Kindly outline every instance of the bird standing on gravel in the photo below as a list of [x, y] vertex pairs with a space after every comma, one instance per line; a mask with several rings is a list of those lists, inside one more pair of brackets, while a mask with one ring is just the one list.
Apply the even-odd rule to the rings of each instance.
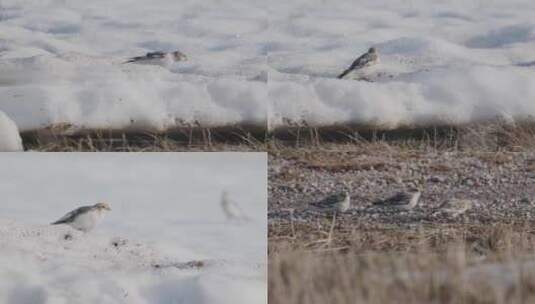
[[65, 224], [70, 226], [75, 229], [87, 232], [93, 229], [103, 216], [104, 211], [110, 211], [111, 209], [107, 203], [102, 202], [91, 206], [86, 206], [80, 207], [68, 213], [58, 220], [51, 225]]
[[312, 204], [319, 208], [325, 209], [342, 212], [346, 212], [350, 207], [350, 194], [346, 191], [345, 191], [331, 195], [320, 201]]
[[473, 207], [473, 202], [469, 200], [463, 199], [453, 199], [445, 202], [439, 207], [439, 210], [435, 213], [444, 213], [449, 215], [453, 217], [456, 217], [464, 213]]
[[379, 63], [379, 58], [378, 53], [376, 49], [372, 47], [368, 51], [368, 52], [357, 58], [351, 65], [351, 66], [341, 73], [337, 78], [341, 79], [343, 78], [350, 73], [370, 66]]
[[392, 208], [404, 210], [409, 210], [414, 208], [418, 204], [421, 194], [420, 190], [416, 188], [410, 188], [405, 191], [401, 191], [386, 199], [377, 201], [373, 203], [375, 206]]
[[227, 191], [224, 191], [221, 196], [221, 205], [223, 212], [229, 221], [247, 221], [250, 219], [249, 218], [240, 207], [238, 204], [233, 201], [229, 200]]
[[131, 58], [123, 63], [130, 63], [145, 64], [165, 66], [169, 66], [176, 62], [183, 61], [187, 61], [187, 56], [180, 51], [168, 52], [164, 52], [159, 51], [155, 52], [150, 52], [145, 55]]

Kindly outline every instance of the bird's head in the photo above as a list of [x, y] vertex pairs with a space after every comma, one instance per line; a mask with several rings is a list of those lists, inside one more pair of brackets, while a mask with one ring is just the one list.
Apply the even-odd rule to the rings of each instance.
[[95, 203], [94, 208], [100, 211], [106, 210], [111, 211], [111, 209], [109, 205], [105, 202], [100, 202], [96, 204]]
[[368, 50], [368, 53], [377, 53], [377, 52], [376, 48], [372, 47]]
[[186, 55], [179, 51], [176, 51], [172, 53], [173, 57], [174, 57], [175, 61], [187, 61], [188, 59]]

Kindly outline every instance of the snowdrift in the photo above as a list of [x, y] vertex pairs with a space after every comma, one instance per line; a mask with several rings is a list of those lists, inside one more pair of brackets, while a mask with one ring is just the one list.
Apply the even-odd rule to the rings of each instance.
[[[163, 255], [148, 244], [120, 237], [111, 237], [101, 234], [85, 234], [66, 226], [48, 226], [26, 225], [7, 220], [0, 220], [0, 245], [3, 251], [0, 272], [0, 299], [7, 303], [62, 303], [74, 299], [81, 303], [97, 302], [102, 303], [232, 303], [246, 299], [255, 301], [255, 293], [262, 292], [263, 287], [262, 277], [257, 274], [259, 268], [264, 266], [220, 260], [204, 261], [178, 261]], [[245, 293], [237, 297], [233, 294], [242, 289], [238, 284], [244, 280], [255, 282]], [[234, 280], [226, 279], [230, 274]]]
[[[0, 159], [0, 192], [2, 196], [0, 207], [0, 302], [13, 303], [144, 303], [232, 303], [267, 304], [267, 160], [264, 153], [5, 153]], [[105, 200], [111, 207], [94, 230], [84, 234], [65, 225], [49, 225], [66, 213], [81, 206], [93, 204]], [[243, 223], [228, 221], [220, 205], [221, 192], [227, 190], [231, 198], [251, 220]]]
[[[442, 123], [455, 124], [499, 117], [510, 121], [534, 116], [535, 42], [534, 3], [529, 0], [496, 1], [489, 3], [476, 0], [432, 3], [422, 0], [404, 1], [338, 0], [327, 3], [318, 0], [270, 1], [268, 5], [260, 1], [179, 1], [161, 0], [133, 5], [130, 1], [107, 2], [100, 0], [82, 4], [73, 1], [49, 0], [45, 1], [2, 1], [0, 17], [0, 67], [3, 72], [0, 76], [0, 108], [24, 131], [59, 125], [71, 125], [70, 132], [92, 129], [164, 131], [182, 127], [267, 126], [272, 130], [297, 125], [318, 126], [348, 124], [392, 128], [402, 125], [424, 126]], [[122, 63], [128, 58], [152, 51], [170, 51], [179, 49], [190, 59], [167, 68]], [[363, 72], [358, 78], [368, 81], [334, 80], [336, 76], [372, 45], [378, 49], [382, 63]]]
[[[268, 54], [269, 76], [268, 87], [270, 104], [269, 129], [303, 126], [361, 125], [389, 129], [404, 126], [452, 125], [500, 117], [509, 121], [528, 119], [535, 115], [535, 54], [535, 25], [532, 14], [535, 5], [531, 1], [519, 0], [508, 2], [452, 1], [431, 4], [425, 1], [348, 1], [342, 0], [323, 4], [318, 1], [302, 1], [280, 2], [274, 6], [270, 31], [270, 50]], [[378, 48], [381, 62], [355, 76], [365, 81], [333, 79], [371, 46]]]
[[0, 152], [14, 152], [23, 150], [22, 144], [22, 140], [19, 133], [18, 129], [15, 123], [4, 113], [0, 110]]

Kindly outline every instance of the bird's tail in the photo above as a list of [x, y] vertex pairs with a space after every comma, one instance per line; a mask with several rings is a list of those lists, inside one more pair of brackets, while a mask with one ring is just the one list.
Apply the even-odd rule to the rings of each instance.
[[338, 79], [342, 79], [344, 77], [349, 73], [350, 73], [352, 69], [346, 69], [346, 70], [341, 73], [341, 74], [337, 76]]

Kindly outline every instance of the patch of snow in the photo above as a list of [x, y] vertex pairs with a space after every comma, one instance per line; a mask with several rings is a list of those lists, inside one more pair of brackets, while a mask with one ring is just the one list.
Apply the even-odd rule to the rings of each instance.
[[[526, 0], [514, 0], [510, 2], [450, 1], [436, 4], [421, 0], [401, 1], [342, 0], [325, 3], [320, 1], [277, 1], [272, 8], [268, 60], [269, 70], [269, 128], [275, 128], [298, 124], [317, 126], [340, 124], [366, 124], [388, 128], [404, 125], [452, 124], [470, 122], [499, 117], [512, 120], [535, 116], [534, 98], [535, 25], [533, 18], [534, 2]], [[372, 46], [378, 50], [381, 63], [365, 69], [355, 76], [370, 81], [340, 80], [333, 79]]]
[[[71, 125], [76, 128], [100, 128], [165, 130], [179, 126], [217, 126], [253, 124], [275, 128], [306, 120], [306, 125], [317, 126], [336, 123], [380, 124], [393, 128], [401, 124], [422, 125], [447, 121], [453, 123], [500, 117], [515, 120], [535, 115], [532, 105], [535, 53], [534, 1], [528, 0], [494, 1], [469, 0], [434, 3], [423, 0], [337, 0], [333, 1], [309, 0], [282, 1], [238, 0], [178, 1], [160, 0], [133, 5], [128, 1], [79, 3], [68, 0], [26, 1], [3, 0], [0, 11], [0, 68], [4, 71], [0, 77], [0, 108], [15, 121], [21, 131], [36, 129], [52, 125]], [[185, 53], [190, 59], [167, 68], [122, 63], [128, 58], [149, 52], [176, 50]], [[371, 46], [378, 48], [381, 63], [362, 71], [357, 77], [374, 83], [351, 80], [331, 81]]]
[[[267, 303], [267, 188], [266, 181], [267, 161], [265, 153], [168, 153], [146, 154], [115, 153], [31, 154], [18, 153], [4, 155], [0, 160], [0, 191], [2, 195], [0, 226], [0, 278], [0, 302], [13, 303], [70, 303], [74, 301], [83, 303]], [[112, 210], [105, 215], [102, 222], [92, 232], [84, 233], [65, 225], [49, 225], [67, 211], [103, 199], [108, 200]], [[227, 189], [241, 205], [252, 221], [237, 223], [228, 222], [220, 206], [220, 194]]]
[[0, 111], [0, 152], [10, 152], [23, 151], [22, 140], [19, 133], [17, 126], [4, 112]]
[[[264, 78], [266, 60], [260, 35], [267, 29], [267, 11], [258, 4], [236, 1], [227, 1], [226, 5], [214, 0], [202, 2], [188, 0], [179, 2], [166, 0], [133, 4], [128, 1], [110, 2], [99, 0], [87, 4], [61, 0], [17, 2], [8, 0], [0, 2], [0, 67], [3, 71], [0, 77], [0, 109], [9, 115], [23, 131], [59, 124], [73, 125], [76, 129], [97, 128], [164, 130], [178, 126], [201, 126], [208, 127], [245, 124], [266, 125], [267, 91]], [[168, 68], [135, 64], [122, 64], [128, 58], [154, 51], [172, 51], [179, 50], [188, 56], [188, 61], [175, 63]]]

